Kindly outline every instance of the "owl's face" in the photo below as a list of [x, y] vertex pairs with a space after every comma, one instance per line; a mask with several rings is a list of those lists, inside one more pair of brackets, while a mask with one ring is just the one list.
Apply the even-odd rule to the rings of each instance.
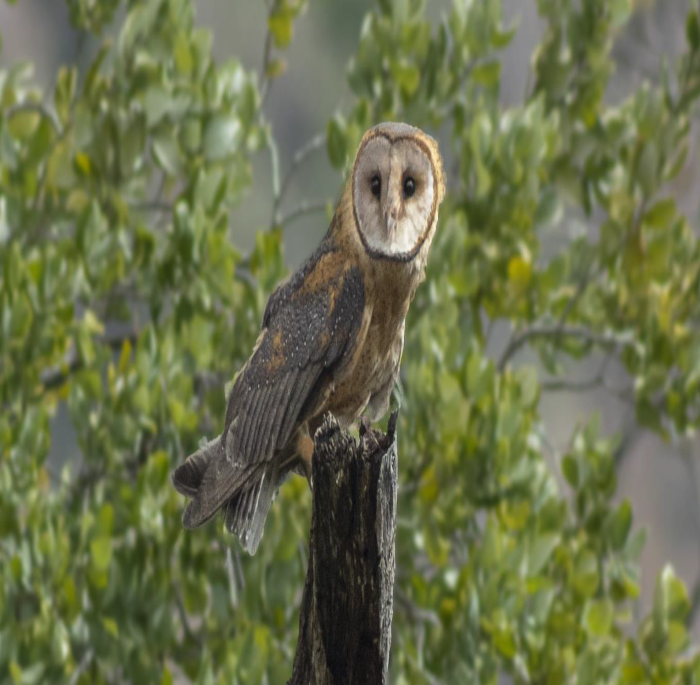
[[366, 133], [358, 151], [352, 177], [352, 195], [355, 220], [364, 246], [372, 256], [404, 261], [412, 259], [419, 251], [436, 220], [438, 207], [444, 194], [442, 161], [435, 141], [420, 130], [404, 124], [388, 123], [377, 126]]

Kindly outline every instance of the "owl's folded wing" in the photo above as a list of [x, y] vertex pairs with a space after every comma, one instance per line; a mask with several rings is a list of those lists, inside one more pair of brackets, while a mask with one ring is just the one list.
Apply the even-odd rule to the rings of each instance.
[[229, 398], [225, 427], [221, 440], [208, 456], [196, 453], [172, 475], [176, 488], [193, 497], [182, 520], [186, 527], [194, 527], [209, 519], [225, 502], [238, 492], [255, 487], [266, 471], [268, 480], [276, 480], [283, 475], [275, 472], [275, 453], [287, 445], [327, 381], [351, 354], [364, 314], [364, 287], [361, 272], [355, 267], [349, 268], [339, 252], [320, 250], [283, 286], [270, 299], [263, 320], [263, 328], [254, 352], [237, 378]]

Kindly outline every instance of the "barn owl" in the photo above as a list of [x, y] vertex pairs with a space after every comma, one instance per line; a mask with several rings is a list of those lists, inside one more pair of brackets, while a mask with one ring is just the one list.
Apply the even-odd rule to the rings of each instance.
[[374, 422], [387, 412], [402, 357], [406, 312], [423, 277], [445, 190], [443, 163], [436, 141], [417, 128], [401, 123], [382, 123], [368, 130], [361, 140], [353, 168], [329, 228], [317, 249], [290, 279], [270, 296], [265, 310], [260, 333], [250, 357], [237, 376], [230, 393], [222, 434], [191, 455], [172, 475], [176, 490], [191, 498], [182, 517], [184, 528], [198, 527], [222, 509], [226, 526], [253, 555], [262, 537], [265, 520], [276, 491], [292, 468], [309, 473], [313, 450], [313, 436], [325, 413], [330, 411], [344, 427], [364, 415]]

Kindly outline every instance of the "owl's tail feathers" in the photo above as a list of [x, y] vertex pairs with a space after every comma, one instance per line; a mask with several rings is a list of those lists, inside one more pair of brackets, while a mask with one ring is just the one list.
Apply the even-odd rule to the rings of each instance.
[[195, 497], [202, 482], [205, 473], [209, 464], [220, 449], [221, 436], [218, 437], [202, 445], [198, 450], [188, 457], [186, 461], [174, 471], [172, 478], [173, 484], [177, 492], [188, 497]]
[[249, 554], [254, 555], [257, 549], [263, 534], [266, 519], [282, 479], [278, 478], [277, 467], [268, 467], [262, 471], [261, 477], [253, 482], [250, 487], [239, 492], [228, 500], [224, 507], [226, 517], [225, 521], [227, 529], [237, 537], [241, 545]]
[[265, 521], [278, 487], [284, 479], [276, 465], [269, 462], [241, 467], [233, 464], [226, 456], [221, 446], [221, 436], [201, 446], [173, 473], [172, 478], [175, 489], [182, 494], [192, 498], [183, 515], [183, 526], [189, 529], [198, 527], [213, 517], [219, 509], [223, 509], [227, 529], [237, 536], [244, 549], [251, 554], [255, 554], [263, 533]]

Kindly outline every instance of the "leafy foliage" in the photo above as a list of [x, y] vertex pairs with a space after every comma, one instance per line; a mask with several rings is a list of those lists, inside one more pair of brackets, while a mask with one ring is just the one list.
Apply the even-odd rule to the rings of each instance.
[[[499, 1], [454, 1], [445, 22], [431, 27], [421, 0], [381, 1], [366, 16], [348, 75], [355, 102], [329, 119], [325, 140], [332, 165], [346, 170], [364, 129], [379, 120], [398, 119], [449, 135], [454, 165], [428, 272], [409, 315], [403, 371], [397, 594], [392, 665], [395, 683], [496, 682], [502, 673], [521, 683], [700, 683], [700, 659], [688, 646], [689, 594], [669, 566], [658, 576], [653, 611], [634, 628], [631, 618], [639, 592], [637, 562], [645, 536], [634, 532], [630, 503], [615, 504], [617, 439], [601, 436], [596, 419], [581, 424], [560, 462], [568, 490], [562, 492], [547, 461], [539, 404], [544, 385], [567, 384], [565, 361], [595, 355], [621, 359], [631, 381], [626, 393], [640, 424], [672, 440], [700, 425], [700, 245], [668, 186], [683, 168], [700, 87], [700, 16], [689, 11], [685, 52], [659, 85], [644, 85], [620, 103], [606, 103], [612, 41], [631, 11], [627, 0], [537, 0], [546, 31], [533, 56], [533, 81], [521, 105], [505, 110], [498, 103], [502, 51], [517, 30], [503, 25]], [[254, 251], [243, 257], [227, 217], [252, 184], [251, 157], [269, 149], [277, 176], [277, 149], [262, 106], [268, 87], [284, 70], [282, 52], [292, 41], [294, 21], [307, 6], [299, 0], [271, 2], [262, 78], [233, 59], [218, 65], [211, 58], [211, 34], [195, 25], [190, 0], [109, 1], [69, 0], [72, 20], [83, 31], [98, 32], [125, 9], [116, 42], [106, 41], [84, 74], [71, 65], [59, 68], [52, 93], [34, 87], [26, 64], [0, 70], [0, 673], [12, 683], [170, 682], [183, 674], [195, 682], [284, 682], [291, 671], [311, 501], [304, 480], [290, 480], [272, 509], [261, 548], [253, 559], [230, 553], [231, 540], [216, 525], [185, 535], [180, 527], [181, 499], [170, 486], [169, 473], [204, 435], [217, 433], [224, 415], [223, 384], [244, 361], [255, 340], [266, 297], [285, 273], [280, 224], [259, 231]], [[79, 468], [50, 475], [45, 464], [51, 440], [50, 421], [60, 402], [67, 405], [83, 457]], [[512, 334], [498, 360], [485, 354], [493, 321], [509, 320]], [[579, 214], [595, 229], [567, 234], [561, 219]], [[514, 366], [515, 355], [528, 344], [538, 354], [539, 366]], [[554, 229], [565, 239], [554, 255], [542, 251], [544, 237]], [[282, 188], [275, 177], [270, 204], [277, 209]], [[604, 366], [590, 384], [604, 383]]]

